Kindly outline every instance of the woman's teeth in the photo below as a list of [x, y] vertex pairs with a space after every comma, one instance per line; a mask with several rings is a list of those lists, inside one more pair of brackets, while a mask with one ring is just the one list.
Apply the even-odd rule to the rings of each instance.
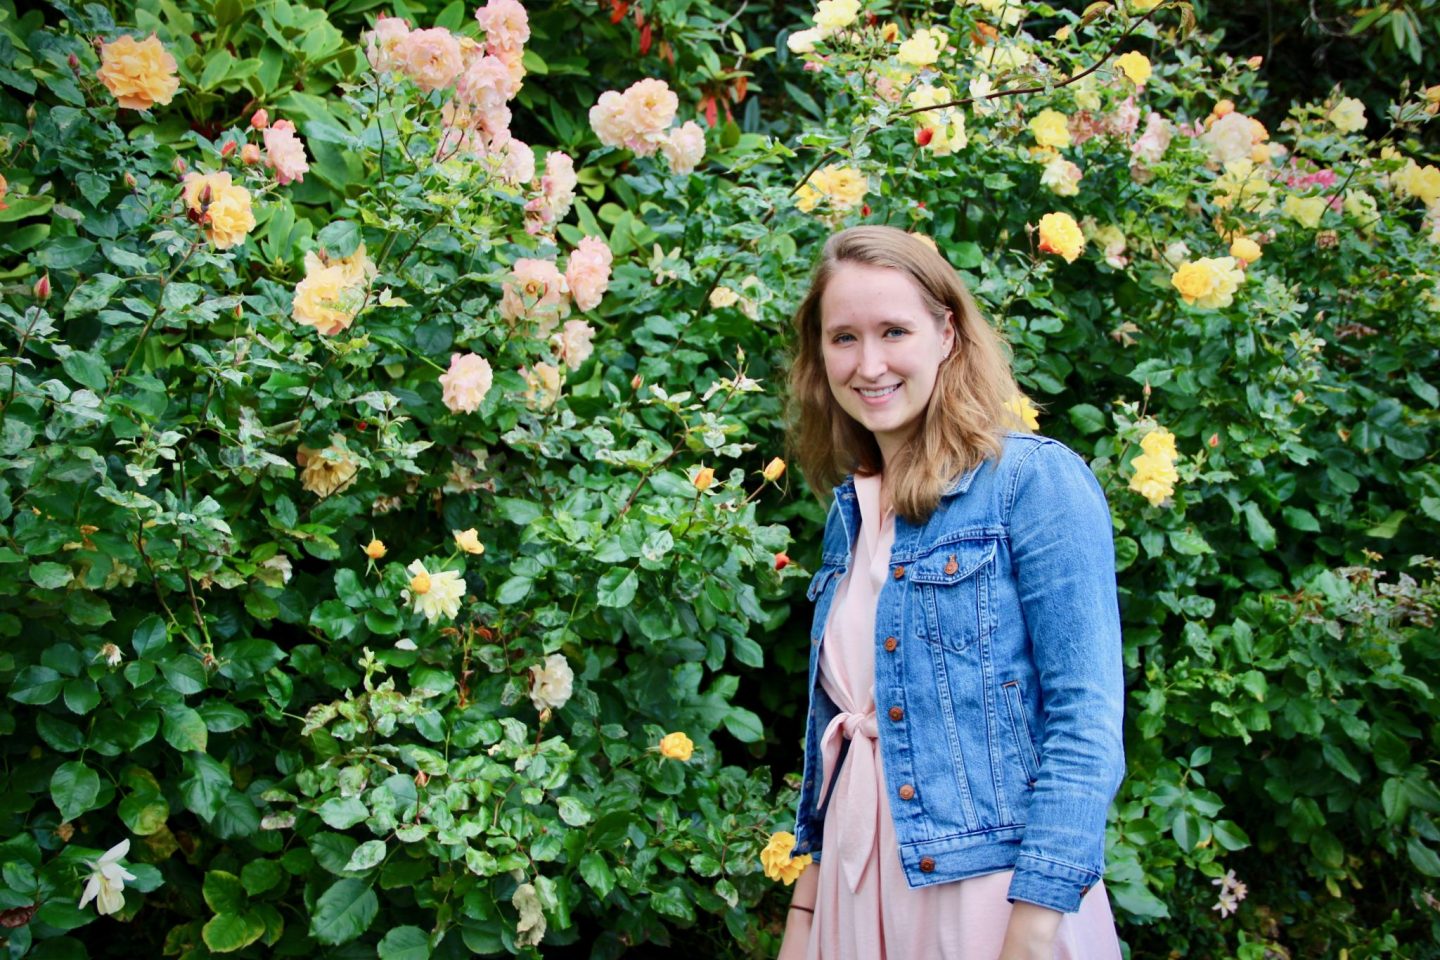
[[858, 388], [858, 392], [863, 396], [869, 398], [878, 398], [886, 396], [899, 389], [899, 384], [886, 387], [872, 389]]

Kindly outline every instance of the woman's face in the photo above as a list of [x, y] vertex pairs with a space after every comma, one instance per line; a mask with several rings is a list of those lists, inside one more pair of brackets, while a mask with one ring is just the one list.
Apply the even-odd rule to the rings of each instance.
[[874, 435], [887, 463], [918, 425], [934, 388], [940, 364], [953, 347], [954, 331], [950, 323], [933, 319], [918, 284], [901, 270], [843, 261], [835, 267], [820, 301], [822, 351], [829, 387], [840, 407]]

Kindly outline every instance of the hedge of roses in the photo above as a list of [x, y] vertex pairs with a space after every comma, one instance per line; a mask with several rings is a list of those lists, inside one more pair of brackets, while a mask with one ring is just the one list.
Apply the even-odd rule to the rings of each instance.
[[124, 23], [97, 6], [0, 16], [0, 175], [6, 363], [0, 377], [0, 733], [0, 928], [11, 955], [644, 955], [645, 944], [737, 957], [774, 951], [788, 883], [807, 866], [787, 850], [805, 662], [805, 565], [814, 560], [823, 508], [782, 461], [784, 333], [818, 242], [837, 225], [895, 223], [935, 241], [1014, 345], [1020, 416], [1086, 455], [1112, 500], [1126, 631], [1130, 774], [1112, 812], [1108, 885], [1133, 956], [1420, 956], [1440, 933], [1435, 610], [1440, 474], [1433, 462], [1440, 173], [1414, 136], [1440, 109], [1440, 84], [1384, 109], [1341, 89], [1269, 130], [1253, 116], [1264, 95], [1262, 62], [1207, 58], [1188, 7], [1150, 1], [1066, 11], [999, 0], [893, 11], [857, 0], [823, 0], [803, 17], [736, 14], [705, 3], [399, 6], [383, 16], [226, 0], [204, 9], [142, 3]]

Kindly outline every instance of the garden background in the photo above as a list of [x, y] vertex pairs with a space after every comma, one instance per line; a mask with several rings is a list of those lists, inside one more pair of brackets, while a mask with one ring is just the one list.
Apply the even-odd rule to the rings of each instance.
[[1085, 455], [1107, 489], [1115, 521], [1125, 635], [1129, 775], [1111, 813], [1107, 882], [1131, 957], [1432, 957], [1440, 955], [1437, 608], [1440, 208], [1436, 3], [1278, 0], [1260, 7], [1133, 0], [1112, 4], [554, 0], [545, 3], [226, 0], [23, 7], [0, 3], [0, 942], [9, 957], [773, 956], [788, 899], [784, 846], [800, 759], [809, 582], [825, 505], [782, 461], [787, 324], [824, 236], [844, 223], [892, 223], [933, 239], [1013, 346], [1021, 415]]

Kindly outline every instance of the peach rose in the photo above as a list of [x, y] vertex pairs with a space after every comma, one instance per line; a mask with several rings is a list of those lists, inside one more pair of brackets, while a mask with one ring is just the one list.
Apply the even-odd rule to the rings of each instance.
[[520, 257], [515, 263], [509, 280], [504, 284], [500, 309], [501, 315], [508, 320], [530, 318], [538, 320], [542, 333], [547, 334], [568, 310], [566, 298], [567, 288], [566, 281], [552, 261]]
[[419, 88], [427, 92], [443, 89], [455, 81], [464, 67], [459, 42], [450, 31], [437, 27], [409, 32], [397, 45], [396, 53], [399, 67]]
[[375, 29], [364, 35], [367, 57], [373, 69], [379, 74], [400, 69], [401, 61], [399, 54], [400, 47], [410, 32], [408, 22], [401, 18], [381, 16], [376, 19]]
[[493, 384], [493, 371], [488, 361], [474, 353], [454, 353], [448, 371], [440, 376], [439, 380], [442, 387], [442, 400], [452, 412], [472, 413], [476, 411]]
[[154, 33], [139, 43], [133, 37], [123, 36], [101, 46], [101, 66], [97, 76], [122, 107], [132, 109], [148, 109], [157, 103], [163, 105], [170, 103], [179, 86], [176, 61]]
[[555, 350], [558, 358], [571, 370], [577, 370], [593, 352], [593, 338], [596, 332], [588, 323], [582, 320], [573, 319], [566, 321], [560, 333], [551, 336], [551, 343]]
[[598, 306], [608, 287], [613, 256], [605, 241], [596, 237], [584, 237], [568, 259], [565, 276], [567, 285], [579, 310], [591, 310]]
[[288, 120], [277, 120], [263, 132], [266, 153], [265, 164], [275, 170], [277, 182], [283, 185], [295, 181], [303, 181], [303, 177], [309, 168], [303, 144], [296, 134], [295, 124]]
[[661, 143], [660, 148], [674, 174], [687, 174], [693, 171], [704, 155], [706, 145], [703, 131], [695, 121], [688, 121], [683, 125], [671, 130]]

